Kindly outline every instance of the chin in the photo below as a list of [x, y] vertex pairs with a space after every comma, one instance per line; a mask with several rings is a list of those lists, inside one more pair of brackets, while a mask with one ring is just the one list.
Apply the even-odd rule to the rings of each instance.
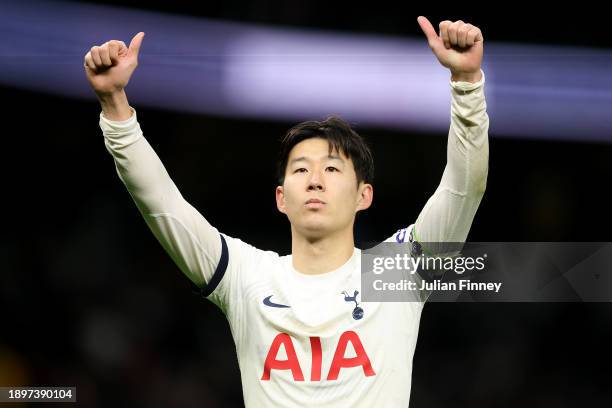
[[300, 234], [313, 239], [320, 238], [330, 234], [341, 228], [331, 215], [318, 212], [310, 212], [301, 214], [297, 217], [290, 220], [294, 229], [300, 233]]
[[332, 230], [332, 226], [327, 222], [321, 220], [310, 220], [306, 222], [300, 224], [297, 229], [304, 235], [310, 238], [318, 238], [326, 235]]
[[326, 232], [330, 230], [330, 226], [326, 223], [322, 222], [310, 222], [303, 224], [300, 229], [306, 232]]

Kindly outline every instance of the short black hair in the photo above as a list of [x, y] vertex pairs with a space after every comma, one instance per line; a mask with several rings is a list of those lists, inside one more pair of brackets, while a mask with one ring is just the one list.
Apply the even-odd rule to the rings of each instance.
[[333, 115], [322, 121], [306, 121], [293, 126], [282, 139], [277, 164], [277, 180], [279, 185], [283, 185], [289, 155], [294, 146], [304, 140], [312, 138], [321, 138], [328, 141], [330, 154], [334, 151], [340, 152], [352, 160], [357, 178], [357, 182], [373, 183], [374, 175], [374, 165], [373, 156], [364, 138], [351, 128], [350, 124], [338, 116]]

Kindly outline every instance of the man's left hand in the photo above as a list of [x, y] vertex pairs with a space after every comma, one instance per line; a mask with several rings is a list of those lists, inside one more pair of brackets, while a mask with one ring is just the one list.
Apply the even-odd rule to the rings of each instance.
[[451, 80], [456, 81], [478, 82], [482, 77], [480, 71], [483, 54], [483, 37], [480, 29], [472, 24], [466, 23], [460, 20], [454, 22], [447, 20], [440, 22], [440, 35], [438, 35], [430, 22], [426, 17], [420, 16], [417, 20], [420, 26], [427, 38], [430, 47], [441, 64], [445, 67], [450, 69], [452, 75]]

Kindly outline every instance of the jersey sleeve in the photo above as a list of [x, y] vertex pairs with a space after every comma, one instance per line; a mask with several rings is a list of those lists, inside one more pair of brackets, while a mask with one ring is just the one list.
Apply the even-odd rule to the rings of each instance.
[[439, 186], [427, 202], [416, 220], [413, 233], [415, 240], [422, 243], [465, 242], [474, 217], [485, 190], [488, 171], [488, 136], [489, 120], [486, 110], [486, 103], [484, 93], [485, 73], [481, 71], [483, 77], [478, 83], [460, 82], [450, 82], [451, 92], [451, 120], [447, 145], [447, 162]]
[[193, 283], [201, 295], [216, 304], [226, 315], [234, 332], [244, 338], [245, 323], [243, 317], [244, 307], [243, 300], [245, 289], [257, 283], [261, 276], [249, 272], [256, 270], [269, 270], [271, 265], [278, 259], [278, 254], [271, 251], [262, 251], [240, 240], [218, 232], [199, 212], [184, 199], [159, 158], [144, 136], [137, 119], [136, 112], [132, 108], [132, 116], [124, 121], [110, 121], [101, 112], [99, 124], [103, 132], [106, 149], [113, 157], [117, 173], [131, 196], [149, 228], [179, 268]]
[[[420, 243], [415, 239], [414, 230], [415, 225], [412, 224], [407, 227], [398, 230], [392, 235], [383, 241], [385, 243], [391, 243], [404, 244], [404, 251], [409, 252], [410, 256], [415, 258], [423, 255]], [[427, 275], [422, 270], [418, 270], [414, 273], [406, 272], [404, 279], [416, 282], [416, 286], [420, 288], [422, 280], [430, 281], [432, 277]], [[432, 291], [420, 290], [415, 294], [411, 292], [407, 299], [410, 302], [417, 301], [422, 303], [426, 302]]]
[[[110, 121], [101, 112], [99, 124], [102, 130], [107, 151], [112, 155], [117, 173], [130, 194], [146, 223], [165, 250], [184, 274], [207, 296], [214, 291], [225, 271], [229, 252], [227, 241], [198, 211], [185, 200], [166, 170], [160, 159], [143, 135], [134, 109], [132, 109], [132, 116], [124, 121]], [[237, 251], [238, 247], [232, 245], [233, 250]]]

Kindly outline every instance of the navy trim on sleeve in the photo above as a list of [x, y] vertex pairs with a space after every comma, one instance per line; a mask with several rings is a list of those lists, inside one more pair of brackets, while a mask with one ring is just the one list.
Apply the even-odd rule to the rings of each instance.
[[208, 283], [204, 287], [200, 288], [194, 285], [194, 293], [199, 294], [203, 297], [208, 297], [216, 288], [222, 279], [227, 268], [229, 256], [227, 244], [223, 236], [224, 235], [219, 234], [221, 239], [222, 246], [222, 250], [220, 260], [214, 273], [212, 277]]

